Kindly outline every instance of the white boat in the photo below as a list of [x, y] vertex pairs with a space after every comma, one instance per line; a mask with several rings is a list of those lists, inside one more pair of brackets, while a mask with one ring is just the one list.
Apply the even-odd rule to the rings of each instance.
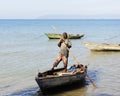
[[116, 44], [104, 43], [97, 43], [87, 42], [83, 42], [83, 43], [86, 47], [92, 51], [120, 51], [120, 44]]

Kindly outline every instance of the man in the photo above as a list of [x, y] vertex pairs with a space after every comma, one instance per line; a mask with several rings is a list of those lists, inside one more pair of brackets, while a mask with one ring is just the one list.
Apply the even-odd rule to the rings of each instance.
[[62, 60], [64, 65], [65, 71], [66, 72], [67, 71], [67, 67], [69, 54], [69, 48], [71, 48], [71, 45], [72, 47], [70, 40], [69, 42], [68, 36], [66, 32], [64, 32], [62, 37], [59, 41], [58, 43], [58, 47], [60, 47], [60, 51], [59, 54], [58, 54], [56, 59], [53, 65], [52, 70], [54, 70], [54, 67], [58, 67], [57, 66], [60, 62]]

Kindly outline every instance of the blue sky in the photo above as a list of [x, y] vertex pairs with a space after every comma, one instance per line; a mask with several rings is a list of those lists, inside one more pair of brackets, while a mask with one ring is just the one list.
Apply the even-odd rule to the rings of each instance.
[[73, 18], [77, 19], [90, 18], [95, 19], [93, 18], [102, 19], [120, 19], [120, 0], [0, 0], [0, 19], [27, 19], [50, 18], [48, 19], [53, 18], [51, 19], [58, 18], [62, 18], [71, 19], [69, 18], [75, 19]]

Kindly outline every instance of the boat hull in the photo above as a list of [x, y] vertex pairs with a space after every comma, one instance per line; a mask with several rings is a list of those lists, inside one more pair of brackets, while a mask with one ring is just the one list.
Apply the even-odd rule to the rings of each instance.
[[58, 76], [48, 76], [44, 78], [43, 76], [42, 78], [37, 76], [35, 79], [41, 90], [43, 92], [51, 90], [55, 90], [57, 88], [61, 87], [65, 86], [63, 87], [70, 86], [75, 84], [79, 84], [78, 85], [82, 82], [83, 82], [85, 78], [85, 74], [80, 72], [77, 72], [79, 73], [68, 75], [64, 75], [60, 76], [56, 75]]
[[100, 44], [88, 42], [84, 42], [83, 44], [89, 49], [92, 51], [120, 51], [120, 44], [112, 44], [102, 43]]

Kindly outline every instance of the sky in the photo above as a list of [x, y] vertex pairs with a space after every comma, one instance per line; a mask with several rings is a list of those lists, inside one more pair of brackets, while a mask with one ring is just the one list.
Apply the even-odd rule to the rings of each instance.
[[0, 19], [84, 19], [88, 18], [93, 19], [120, 19], [120, 0], [0, 0]]

